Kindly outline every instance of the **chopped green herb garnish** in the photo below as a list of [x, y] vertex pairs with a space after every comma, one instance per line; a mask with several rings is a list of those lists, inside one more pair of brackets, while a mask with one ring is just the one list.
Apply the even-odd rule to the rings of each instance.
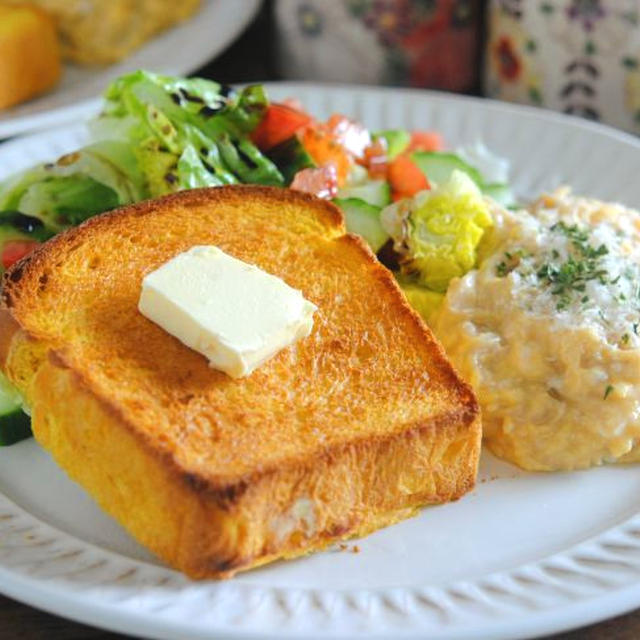
[[[561, 221], [546, 228], [546, 231], [556, 234], [555, 238], [544, 240], [548, 248], [532, 254], [525, 249], [508, 249], [494, 264], [497, 277], [504, 277], [515, 271], [528, 280], [532, 276], [536, 279], [539, 287], [550, 293], [557, 311], [567, 310], [574, 304], [589, 305], [583, 308], [584, 312], [592, 310], [598, 312], [604, 324], [610, 324], [589, 290], [592, 282], [609, 288], [608, 297], [627, 305], [629, 300], [634, 300], [640, 311], [640, 302], [636, 301], [635, 295], [640, 301], [640, 280], [637, 273], [638, 269], [631, 267], [628, 263], [611, 275], [610, 270], [610, 261], [604, 257], [610, 255], [610, 249], [604, 244], [593, 243], [596, 237], [590, 226], [582, 226]], [[640, 336], [640, 321], [633, 331]], [[633, 296], [626, 290], [626, 286], [633, 286]], [[562, 247], [555, 244], [558, 240], [562, 240]], [[617, 284], [622, 281], [624, 288]]]
[[588, 231], [585, 229], [581, 229], [576, 225], [567, 225], [565, 222], [561, 221], [550, 227], [550, 231], [560, 231], [569, 238], [578, 242], [588, 242]]
[[609, 395], [614, 391], [614, 387], [612, 385], [608, 385], [605, 390], [603, 399], [606, 400]]
[[606, 275], [606, 270], [600, 268], [596, 260], [577, 260], [570, 256], [567, 261], [558, 266], [545, 264], [538, 270], [537, 275], [539, 279], [553, 286], [552, 294], [560, 297], [560, 303], [563, 308], [571, 302], [571, 291], [585, 292], [587, 281], [600, 278]]
[[589, 231], [586, 229], [581, 229], [576, 225], [568, 225], [563, 222], [558, 222], [549, 229], [552, 231], [559, 231], [569, 238], [575, 248], [581, 253], [583, 257], [590, 259], [594, 259], [608, 254], [608, 248], [603, 244], [596, 248], [588, 244], [589, 236]]
[[621, 343], [625, 345], [629, 343], [630, 339], [630, 335], [628, 333], [624, 333], [621, 337]]
[[[562, 221], [551, 226], [550, 230], [560, 232], [570, 239], [573, 250], [572, 254], [562, 263], [558, 265], [547, 263], [543, 264], [536, 273], [539, 279], [552, 287], [551, 293], [559, 297], [556, 309], [561, 310], [567, 308], [571, 302], [573, 292], [584, 293], [587, 281], [596, 280], [606, 285], [607, 271], [601, 265], [600, 258], [608, 254], [608, 248], [604, 245], [595, 248], [589, 244], [589, 232], [574, 225], [568, 225]], [[555, 248], [551, 253], [552, 258], [557, 259], [560, 253]], [[587, 301], [584, 296], [581, 300], [583, 303]]]

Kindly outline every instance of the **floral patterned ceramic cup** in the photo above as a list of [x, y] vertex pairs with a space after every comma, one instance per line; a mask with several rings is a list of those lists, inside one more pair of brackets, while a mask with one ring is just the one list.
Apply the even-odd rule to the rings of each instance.
[[278, 34], [280, 71], [287, 78], [373, 84], [407, 85], [461, 91], [472, 89], [477, 84], [480, 5], [480, 0], [277, 0], [275, 11]]
[[605, 122], [640, 134], [640, 0], [492, 0], [488, 12], [488, 37], [485, 61], [485, 93], [491, 97], [543, 106]]

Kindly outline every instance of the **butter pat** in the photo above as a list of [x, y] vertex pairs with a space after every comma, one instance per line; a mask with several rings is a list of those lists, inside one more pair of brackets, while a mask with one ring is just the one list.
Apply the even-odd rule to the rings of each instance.
[[187, 346], [207, 357], [212, 367], [222, 371], [234, 378], [244, 377], [285, 347], [310, 334], [316, 306], [305, 299], [300, 291], [289, 286], [281, 279], [225, 253], [215, 246], [196, 246], [177, 256], [143, 278], [139, 311]]

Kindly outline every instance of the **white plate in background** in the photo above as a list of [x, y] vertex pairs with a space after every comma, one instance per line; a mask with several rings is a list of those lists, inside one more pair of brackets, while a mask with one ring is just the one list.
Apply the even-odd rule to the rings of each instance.
[[[192, 582], [158, 562], [110, 518], [102, 513], [84, 491], [68, 480], [33, 440], [0, 450], [0, 591], [9, 596], [66, 617], [129, 634], [186, 640], [210, 638], [394, 638], [489, 639], [530, 637], [587, 624], [640, 606], [640, 466], [618, 466], [571, 473], [540, 474], [523, 472], [484, 453], [477, 488], [458, 502], [422, 510], [418, 516], [358, 540], [360, 553], [329, 551], [293, 561], [276, 563], [223, 582]], [[358, 118], [373, 129], [398, 126], [440, 130], [451, 147], [480, 139], [490, 148], [512, 159], [515, 192], [530, 195], [565, 182], [583, 193], [640, 206], [640, 180], [636, 180], [640, 140], [610, 129], [548, 112], [480, 100], [419, 91], [271, 83], [268, 90], [275, 99], [298, 96], [310, 112], [323, 118], [336, 111]], [[84, 142], [84, 129], [79, 124], [0, 145], [0, 179], [8, 172], [71, 150]]]
[[60, 82], [54, 89], [34, 99], [6, 110], [0, 110], [0, 139], [14, 136], [32, 130], [38, 130], [76, 121], [84, 115], [96, 109], [96, 97], [100, 96], [110, 81], [124, 73], [141, 68], [151, 71], [180, 75], [188, 74], [212, 59], [221, 52], [241, 33], [258, 11], [262, 0], [203, 0], [201, 8], [187, 20], [160, 33], [120, 62], [104, 67], [84, 67], [67, 63], [63, 65], [63, 74]]

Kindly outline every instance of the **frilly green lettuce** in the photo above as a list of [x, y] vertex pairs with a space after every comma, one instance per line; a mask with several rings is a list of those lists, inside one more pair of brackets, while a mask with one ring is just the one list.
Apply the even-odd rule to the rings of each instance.
[[454, 170], [447, 181], [430, 191], [425, 191], [415, 196], [413, 200], [397, 203], [382, 211], [382, 223], [395, 241], [395, 248], [401, 255], [401, 272], [414, 283], [437, 292], [445, 292], [452, 279], [463, 275], [474, 267], [477, 258], [476, 249], [486, 229], [492, 226], [493, 222], [487, 201], [474, 181], [462, 171]]
[[0, 190], [0, 210], [14, 210], [41, 219], [51, 232], [56, 232], [68, 226], [79, 223], [91, 215], [142, 199], [146, 196], [143, 177], [138, 169], [134, 155], [125, 143], [111, 141], [103, 141], [63, 156], [53, 163], [41, 164], [7, 180]]
[[106, 91], [104, 112], [89, 125], [94, 139], [117, 139], [127, 141], [134, 150], [141, 170], [146, 178], [151, 197], [196, 186], [215, 186], [240, 182], [276, 185], [284, 185], [284, 179], [274, 163], [260, 152], [246, 135], [258, 125], [266, 110], [269, 102], [261, 85], [248, 86], [237, 93], [215, 82], [199, 78], [188, 79], [137, 71], [118, 78]]

